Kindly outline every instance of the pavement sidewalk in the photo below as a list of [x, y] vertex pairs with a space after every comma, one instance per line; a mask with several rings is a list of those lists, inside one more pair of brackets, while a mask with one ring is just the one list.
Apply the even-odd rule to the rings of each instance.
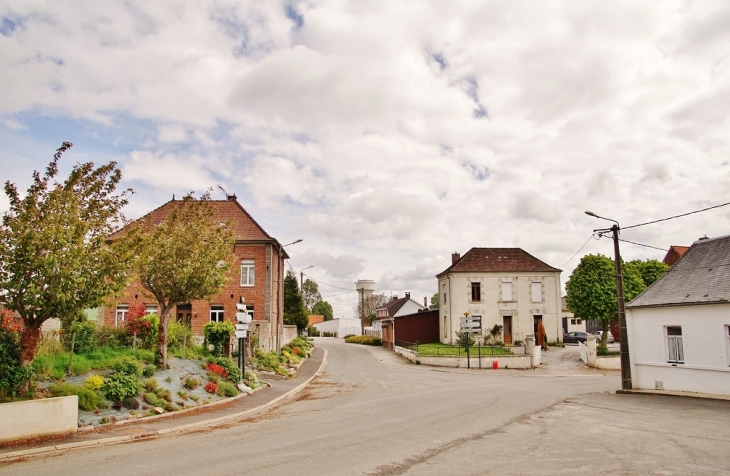
[[32, 455], [89, 446], [109, 444], [141, 439], [213, 425], [250, 415], [272, 407], [306, 387], [311, 381], [324, 368], [327, 358], [327, 351], [319, 347], [315, 347], [310, 357], [305, 360], [293, 379], [263, 379], [269, 386], [248, 395], [243, 394], [233, 398], [198, 408], [135, 420], [126, 420], [90, 430], [81, 430], [71, 435], [0, 445], [0, 462]]

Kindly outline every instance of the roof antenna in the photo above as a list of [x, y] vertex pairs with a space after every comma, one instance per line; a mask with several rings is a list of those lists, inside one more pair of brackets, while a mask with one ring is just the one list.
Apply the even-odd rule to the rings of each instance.
[[227, 199], [230, 200], [234, 200], [236, 199], [236, 195], [234, 194], [232, 195], [227, 192], [223, 187], [222, 185], [218, 184], [218, 188], [222, 191], [223, 191], [226, 196]]

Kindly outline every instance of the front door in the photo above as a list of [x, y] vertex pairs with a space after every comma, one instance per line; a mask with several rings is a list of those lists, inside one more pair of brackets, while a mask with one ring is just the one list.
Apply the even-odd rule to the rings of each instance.
[[512, 316], [503, 316], [503, 341], [505, 345], [510, 345], [513, 343], [512, 332]]

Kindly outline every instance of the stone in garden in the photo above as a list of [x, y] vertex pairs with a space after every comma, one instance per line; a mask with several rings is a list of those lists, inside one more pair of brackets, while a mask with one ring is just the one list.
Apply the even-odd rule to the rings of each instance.
[[249, 395], [253, 393], [253, 389], [252, 389], [244, 384], [242, 383], [237, 385], [237, 388], [243, 393], [249, 394]]
[[153, 410], [155, 413], [160, 414], [164, 413], [164, 409], [163, 409], [159, 407], [154, 407]]

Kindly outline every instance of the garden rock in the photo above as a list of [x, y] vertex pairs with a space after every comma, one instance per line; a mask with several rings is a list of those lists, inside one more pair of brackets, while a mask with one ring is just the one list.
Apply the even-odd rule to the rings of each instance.
[[249, 387], [242, 383], [237, 385], [238, 390], [249, 395], [253, 393], [253, 389]]
[[158, 414], [162, 414], [166, 411], [165, 410], [159, 407], [155, 407], [154, 406], [153, 411]]

